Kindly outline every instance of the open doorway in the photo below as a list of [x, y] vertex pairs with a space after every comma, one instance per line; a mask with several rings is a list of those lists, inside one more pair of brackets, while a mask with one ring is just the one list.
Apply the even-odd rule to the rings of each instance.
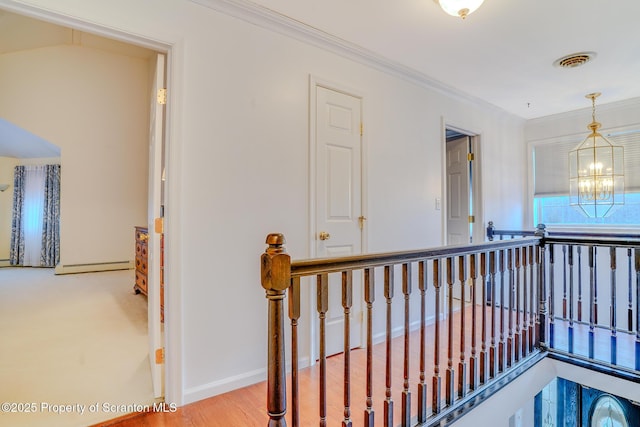
[[[469, 132], [447, 127], [445, 141], [445, 228], [445, 245], [465, 245], [481, 241], [482, 227], [477, 227], [476, 223], [481, 224], [480, 182], [479, 151], [479, 135]], [[463, 291], [459, 281], [455, 281], [452, 291], [453, 297], [457, 302], [461, 300]], [[466, 291], [464, 300], [469, 303], [471, 299], [470, 292]]]
[[478, 136], [473, 134], [447, 127], [445, 144], [446, 160], [445, 168], [446, 182], [445, 186], [446, 218], [445, 232], [446, 239], [445, 244], [450, 245], [470, 244], [478, 240], [478, 232], [482, 228], [474, 226], [480, 218], [479, 187], [479, 167], [477, 153], [479, 149]]
[[[144, 328], [142, 340], [146, 350], [135, 369], [136, 374], [143, 372], [150, 377], [149, 364], [164, 364], [162, 346], [150, 348], [151, 333], [147, 331], [146, 296], [133, 294], [133, 270], [121, 270], [133, 267], [135, 255], [134, 225], [146, 225], [151, 231], [158, 230], [148, 216], [163, 217], [154, 210], [162, 204], [151, 203], [151, 184], [161, 179], [150, 176], [149, 100], [157, 96], [150, 83], [156, 67], [157, 51], [5, 11], [0, 11], [2, 50], [3, 84], [5, 95], [0, 103], [0, 115], [62, 147], [62, 258], [55, 275], [47, 270], [46, 280], [56, 281], [47, 289], [56, 289], [77, 307], [85, 309], [84, 316], [73, 326], [98, 318], [106, 325], [122, 321], [139, 333]], [[119, 279], [121, 272], [130, 273], [124, 280], [127, 294], [124, 302], [112, 304], [117, 314], [103, 315], [100, 310], [88, 310], [79, 292], [67, 291], [67, 280], [82, 287], [83, 293], [89, 288], [89, 276], [103, 275], [111, 283]], [[107, 370], [104, 364], [91, 365], [87, 348], [99, 347], [90, 343], [90, 338], [101, 334], [79, 333], [74, 343], [84, 345], [65, 352], [70, 370], [91, 367], [88, 376]], [[34, 361], [41, 382], [47, 382], [46, 371], [51, 364], [46, 358], [46, 351], [63, 340], [54, 338], [51, 342], [41, 343], [38, 352], [29, 352], [29, 359]], [[42, 279], [26, 280], [13, 275], [18, 269], [0, 269], [0, 284], [28, 283], [18, 289], [22, 293]], [[112, 343], [100, 348], [113, 361], [132, 359], [130, 347]], [[12, 401], [34, 400], [33, 391], [42, 387], [7, 387]], [[132, 301], [143, 301], [144, 318], [132, 315], [127, 306]], [[66, 310], [62, 316], [50, 316], [36, 324], [51, 323], [70, 318]], [[159, 156], [162, 164], [164, 122], [160, 119]], [[91, 388], [91, 398], [108, 401], [95, 395], [103, 387], [96, 382]], [[16, 390], [25, 390], [32, 399], [17, 399]], [[47, 305], [33, 315], [41, 321], [42, 313], [53, 309]], [[64, 388], [75, 390], [79, 385], [58, 381]], [[118, 384], [121, 390], [134, 388], [128, 382]], [[108, 285], [102, 282], [96, 286], [103, 294]], [[153, 260], [163, 258], [157, 250], [153, 250]], [[75, 402], [90, 394], [81, 390]], [[162, 168], [154, 168], [154, 176], [161, 177]], [[17, 350], [22, 367], [27, 359]], [[56, 330], [67, 335], [69, 327], [61, 327]], [[102, 270], [106, 273], [67, 274]], [[36, 362], [35, 355], [41, 355], [45, 359]], [[103, 414], [110, 419], [119, 414]], [[123, 75], [130, 70], [132, 79]], [[132, 399], [128, 403], [146, 403]], [[43, 276], [44, 268], [36, 272]]]

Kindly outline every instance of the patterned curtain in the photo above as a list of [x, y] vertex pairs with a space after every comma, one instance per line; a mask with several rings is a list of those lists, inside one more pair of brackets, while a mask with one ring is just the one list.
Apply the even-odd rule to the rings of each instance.
[[[60, 257], [60, 165], [47, 165], [45, 166], [19, 166], [15, 167], [12, 224], [10, 250], [10, 264], [17, 266], [26, 264], [31, 266], [54, 267], [58, 264]], [[44, 190], [41, 194], [42, 186], [29, 196], [26, 189], [29, 185], [26, 180], [32, 183], [34, 178], [27, 178], [27, 174], [37, 170], [46, 174], [44, 178]], [[34, 213], [42, 213], [42, 247], [38, 249], [40, 238], [39, 221], [36, 230], [36, 240], [26, 245], [28, 230], [34, 227], [33, 221]], [[24, 256], [35, 251], [40, 254], [34, 260], [32, 256]], [[30, 217], [29, 226], [25, 224], [26, 217]], [[34, 197], [39, 201], [34, 203]], [[33, 188], [29, 191], [34, 192]]]
[[44, 208], [43, 225], [42, 242], [41, 265], [44, 267], [54, 267], [58, 264], [60, 256], [60, 240], [59, 236], [60, 220], [60, 165], [45, 165], [45, 172]]
[[25, 166], [16, 166], [14, 173], [14, 184], [13, 203], [12, 224], [10, 250], [10, 265], [22, 265], [24, 261], [24, 246], [25, 242], [24, 235], [24, 228], [22, 223], [24, 204], [24, 196]]

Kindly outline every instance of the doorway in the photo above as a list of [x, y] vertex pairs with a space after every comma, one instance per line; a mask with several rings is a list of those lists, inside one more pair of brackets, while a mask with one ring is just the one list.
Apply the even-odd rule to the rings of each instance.
[[[124, 156], [120, 156], [122, 164], [113, 163], [116, 167], [106, 167], [112, 165], [102, 164], [100, 162], [94, 163], [96, 162], [91, 163], [89, 168], [104, 170], [102, 175], [106, 176], [113, 171], [116, 171], [117, 178], [128, 177], [124, 172], [132, 169], [132, 166], [140, 170], [144, 170], [143, 174], [146, 174], [146, 170], [149, 165], [147, 163], [150, 158], [155, 158], [157, 157], [156, 153], [160, 153], [161, 158], [162, 157], [162, 138], [164, 134], [163, 130], [165, 125], [163, 120], [158, 121], [161, 127], [160, 132], [161, 137], [155, 139], [161, 143], [159, 145], [161, 148], [154, 150], [149, 150], [149, 140], [139, 136], [148, 134], [141, 132], [137, 133], [134, 138], [136, 141], [135, 147], [132, 143], [127, 148], [127, 153], [129, 153], [129, 157]], [[93, 45], [94, 50], [98, 50], [98, 46], [97, 39], [108, 40], [117, 46], [115, 48], [123, 48], [127, 51], [127, 55], [121, 55], [132, 59], [128, 59], [128, 61], [133, 62], [138, 60], [137, 56], [140, 52], [140, 50], [144, 50], [147, 52], [155, 52], [155, 49], [151, 47], [141, 47], [138, 45], [130, 45], [126, 42], [108, 39], [109, 36], [103, 38], [94, 34], [87, 33], [69, 28], [65, 27], [64, 18], [58, 18], [51, 16], [52, 20], [62, 21], [60, 25], [46, 23], [47, 31], [52, 31], [46, 34], [70, 33], [71, 35], [66, 37], [66, 40], [72, 40], [73, 47], [75, 51], [79, 51], [78, 46], [86, 42], [86, 43], [97, 42]], [[136, 215], [135, 219], [136, 225], [147, 225], [151, 224], [150, 231], [153, 231], [153, 222], [147, 221], [147, 205], [157, 207], [156, 203], [147, 202], [147, 196], [149, 193], [147, 187], [148, 176], [143, 176], [143, 178], [135, 181], [131, 180], [127, 182], [127, 189], [136, 186], [140, 181], [143, 191], [138, 198], [129, 197], [131, 193], [121, 191], [118, 200], [122, 200], [126, 203], [123, 205], [112, 203], [102, 210], [109, 212], [118, 211], [131, 212], [130, 208], [132, 204], [136, 203], [136, 206], [141, 206], [143, 215]], [[129, 96], [138, 100], [142, 99], [146, 106], [149, 102], [148, 94], [153, 92], [150, 87], [147, 87], [147, 84], [150, 72], [152, 70], [151, 66], [144, 68], [136, 65], [132, 65], [131, 68], [135, 68], [145, 77], [135, 81], [131, 86], [144, 87], [144, 94], [139, 96], [139, 92], [130, 92]], [[113, 224], [117, 224], [117, 231], [109, 242], [116, 241], [116, 234], [119, 234], [121, 230], [126, 228], [127, 239], [127, 248], [131, 247], [131, 256], [125, 254], [128, 259], [127, 264], [132, 259], [135, 246], [134, 241], [134, 234], [133, 225], [129, 228], [128, 222], [126, 227], [121, 226], [121, 224], [115, 220], [113, 221], [95, 221], [101, 224], [99, 228], [104, 229]], [[154, 350], [149, 353], [149, 358], [151, 363], [156, 364], [156, 361], [164, 361], [164, 353], [161, 347], [153, 346], [150, 341], [151, 348]], [[114, 142], [113, 146], [103, 147], [100, 153], [103, 153], [104, 157], [108, 157], [114, 153], [118, 153], [119, 146]], [[143, 124], [143, 131], [147, 132], [148, 115], [144, 117], [131, 116], [130, 121], [136, 121]], [[93, 185], [90, 179], [80, 180], [71, 178], [67, 182], [72, 181], [76, 185], [80, 184], [89, 186]], [[108, 184], [114, 193], [121, 188], [119, 185], [120, 180], [112, 179]], [[70, 267], [79, 268], [97, 268], [92, 264], [75, 264]], [[154, 249], [153, 252], [155, 254], [154, 259], [156, 260], [161, 257], [160, 253]], [[128, 289], [133, 289], [133, 280], [127, 284]], [[142, 156], [136, 157], [131, 153], [135, 150], [137, 156], [141, 150], [142, 152]], [[156, 183], [158, 178], [149, 179], [149, 183]], [[154, 172], [154, 176], [160, 176], [160, 171], [156, 169]], [[5, 19], [10, 15], [8, 11], [1, 16]], [[69, 219], [71, 213], [67, 208], [65, 214]], [[86, 211], [84, 215], [78, 215], [82, 217], [92, 217]], [[114, 256], [118, 261], [122, 261], [121, 264], [126, 264], [120, 257]], [[113, 138], [114, 141], [127, 140], [126, 138]], [[129, 128], [125, 128], [120, 136], [125, 136], [126, 132]], [[120, 355], [124, 358], [128, 357], [127, 356], [126, 352], [121, 352]], [[143, 116], [149, 110], [140, 108], [139, 111], [144, 112]], [[74, 72], [82, 67], [70, 67]], [[144, 297], [140, 296], [136, 296], [132, 294], [131, 298], [135, 298], [139, 299]], [[155, 321], [149, 324], [149, 326], [157, 327]], [[156, 214], [154, 209], [154, 218], [164, 216]], [[51, 38], [46, 41], [49, 45], [53, 42]], [[116, 57], [115, 53], [111, 52], [109, 57]], [[158, 331], [161, 327], [159, 321], [158, 320], [157, 325]], [[25, 26], [20, 26], [21, 30], [26, 30]], [[98, 193], [100, 189], [94, 189], [94, 193]], [[33, 34], [40, 34], [40, 32], [32, 31]], [[148, 60], [149, 64], [153, 63], [150, 58]], [[162, 392], [155, 394], [159, 397], [162, 393]], [[66, 190], [73, 191], [69, 186]], [[108, 87], [103, 82], [102, 87]], [[149, 333], [149, 338], [152, 338], [152, 333]], [[86, 34], [87, 39], [83, 41], [83, 39]], [[84, 194], [89, 194], [89, 192], [85, 190]], [[155, 242], [149, 246], [156, 246]], [[146, 323], [145, 326], [145, 336], [147, 335], [146, 330]], [[158, 282], [158, 279], [154, 279], [153, 282]], [[26, 20], [31, 18], [22, 17]], [[87, 112], [92, 109], [86, 108]], [[96, 28], [96, 33], [100, 30]], [[128, 83], [126, 82], [118, 81], [121, 83]], [[68, 168], [68, 170], [72, 170], [74, 168]], [[86, 205], [91, 205], [91, 203], [86, 203]], [[84, 150], [88, 149], [85, 145]], [[69, 114], [69, 116], [74, 116], [73, 114]], [[117, 126], [113, 125], [111, 126], [115, 128]], [[65, 150], [65, 156], [68, 154]], [[145, 344], [148, 342], [145, 338]], [[75, 156], [80, 157], [77, 153]], [[93, 229], [97, 226], [94, 225], [92, 229]], [[140, 326], [137, 324], [133, 327]], [[112, 68], [120, 68], [115, 66]], [[74, 91], [72, 95], [76, 95]], [[138, 105], [137, 101], [134, 105]], [[81, 271], [73, 271], [77, 273]], [[31, 20], [36, 22], [36, 19]], [[81, 120], [76, 121], [81, 123]], [[148, 214], [151, 214], [150, 209]], [[70, 278], [74, 275], [69, 275]], [[159, 291], [154, 294], [157, 295]], [[131, 159], [137, 159], [134, 161]], [[89, 265], [91, 267], [85, 267]], [[75, 126], [78, 127], [77, 123]], [[137, 143], [139, 140], [140, 144]], [[164, 69], [164, 64], [162, 68]], [[145, 82], [144, 84], [140, 82]], [[94, 137], [93, 139], [98, 139]], [[99, 262], [95, 264], [100, 264]]]
[[[478, 135], [447, 127], [445, 142], [445, 207], [446, 214], [445, 229], [445, 245], [466, 245], [483, 240], [478, 236], [482, 231], [482, 227], [475, 227], [476, 221], [480, 221], [479, 174], [478, 149]], [[460, 281], [455, 281], [452, 291], [454, 299], [461, 300], [462, 292]], [[471, 299], [469, 292], [465, 292], [465, 301], [470, 303]]]
[[477, 181], [479, 180], [477, 162], [477, 135], [468, 134], [447, 127], [446, 132], [445, 152], [446, 196], [446, 245], [453, 245], [467, 244], [475, 242], [474, 236], [477, 232], [474, 226], [478, 216]]

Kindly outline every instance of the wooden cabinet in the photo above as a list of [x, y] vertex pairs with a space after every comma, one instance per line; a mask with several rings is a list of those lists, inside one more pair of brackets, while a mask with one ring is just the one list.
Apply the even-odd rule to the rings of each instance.
[[[148, 236], [148, 227], [135, 226], [135, 279], [134, 290], [136, 294], [141, 293], [148, 296]], [[160, 309], [161, 321], [164, 321], [164, 236], [162, 233], [160, 236]]]
[[148, 240], [148, 229], [145, 227], [135, 227], [135, 278], [134, 291], [137, 293], [142, 293], [147, 296], [148, 290], [147, 286], [148, 264], [148, 248], [147, 244]]

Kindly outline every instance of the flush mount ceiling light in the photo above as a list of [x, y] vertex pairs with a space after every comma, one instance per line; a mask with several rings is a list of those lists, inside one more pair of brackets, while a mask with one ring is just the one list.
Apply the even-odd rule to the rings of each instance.
[[470, 14], [479, 8], [482, 4], [484, 0], [433, 0], [448, 14], [454, 16], [458, 16], [464, 19]]
[[587, 127], [592, 131], [579, 146], [569, 153], [570, 203], [588, 217], [595, 218], [608, 216], [615, 211], [617, 207], [624, 204], [624, 156], [623, 147], [614, 145], [597, 131], [602, 125], [595, 120], [595, 100], [601, 93], [592, 93], [585, 96], [592, 100], [592, 121]]

